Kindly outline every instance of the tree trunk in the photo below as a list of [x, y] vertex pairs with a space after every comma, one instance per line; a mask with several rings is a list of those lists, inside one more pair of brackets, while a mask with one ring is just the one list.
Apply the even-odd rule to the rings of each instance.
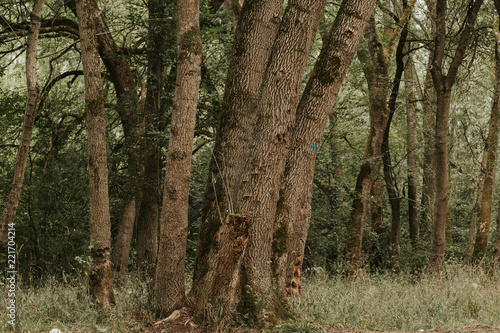
[[[118, 224], [118, 233], [113, 254], [114, 268], [116, 272], [123, 273], [127, 271], [128, 257], [132, 235], [130, 232], [133, 228], [136, 214], [136, 208], [141, 197], [140, 177], [142, 172], [141, 137], [144, 130], [144, 123], [140, 113], [134, 79], [132, 72], [122, 52], [116, 44], [106, 23], [103, 18], [95, 0], [93, 0], [95, 26], [97, 37], [99, 54], [106, 68], [110, 74], [110, 79], [113, 84], [118, 99], [117, 104], [117, 110], [121, 118], [125, 139], [124, 145], [127, 150], [128, 165], [126, 186], [124, 190], [122, 207]], [[70, 0], [66, 3], [74, 12], [77, 17], [79, 16], [75, 9], [75, 0]]]
[[[365, 69], [370, 92], [370, 133], [364, 155], [364, 161], [357, 179], [356, 190], [357, 197], [354, 199], [353, 206], [348, 222], [346, 249], [346, 257], [349, 273], [356, 274], [362, 267], [361, 253], [363, 232], [370, 190], [372, 185], [374, 172], [380, 168], [379, 160], [383, 147], [384, 137], [388, 127], [390, 112], [387, 102], [388, 66], [396, 41], [402, 32], [412, 13], [415, 0], [411, 0], [404, 12], [388, 43], [385, 47], [377, 30], [375, 18], [371, 18], [365, 33], [370, 54], [371, 61]], [[393, 190], [394, 186], [388, 185]], [[385, 175], [388, 172], [384, 170]]]
[[[261, 321], [264, 308], [273, 311], [273, 306], [278, 304], [270, 304], [269, 289], [271, 285], [271, 267], [270, 263], [273, 247], [281, 245], [273, 241], [273, 225], [281, 182], [285, 169], [285, 160], [294, 124], [296, 107], [303, 73], [325, 4], [325, 0], [296, 0], [290, 1], [284, 13], [263, 79], [255, 110], [258, 116], [259, 128], [255, 128], [252, 135], [251, 146], [245, 157], [245, 164], [237, 185], [239, 189], [236, 196], [232, 197], [235, 211], [249, 216], [249, 237], [240, 270], [241, 278], [237, 287], [241, 290], [240, 299], [236, 300], [239, 312], [247, 314], [250, 321]], [[224, 295], [215, 295], [216, 302], [235, 302], [231, 299], [225, 299]], [[247, 0], [243, 8], [249, 3]]]
[[384, 253], [386, 249], [386, 242], [387, 232], [384, 223], [383, 200], [381, 180], [380, 175], [376, 175], [371, 189], [371, 195], [372, 199], [370, 203], [371, 221], [371, 229], [377, 236], [376, 240], [370, 244], [370, 269], [374, 271], [383, 267], [385, 257]]
[[[216, 250], [214, 240], [228, 213], [235, 213], [233, 202], [237, 195], [237, 179], [241, 175], [243, 166], [246, 161], [245, 154], [247, 153], [256, 120], [256, 114], [254, 107], [258, 99], [261, 84], [279, 24], [279, 20], [282, 8], [283, 0], [246, 0], [243, 6], [236, 30], [221, 110], [220, 120], [212, 158], [209, 168], [209, 173], [202, 213], [194, 272], [191, 294], [196, 297], [199, 286], [210, 268], [207, 264], [209, 255], [212, 250]], [[205, 292], [202, 287], [199, 292]]]
[[447, 6], [447, 0], [437, 0], [436, 7], [436, 27], [435, 48], [431, 68], [432, 77], [437, 96], [437, 103], [435, 137], [435, 180], [436, 184], [435, 213], [434, 217], [431, 253], [429, 263], [429, 272], [439, 272], [443, 266], [446, 240], [447, 211], [449, 184], [449, 175], [448, 170], [449, 166], [448, 153], [448, 125], [449, 111], [451, 99], [451, 91], [457, 75], [459, 67], [463, 60], [478, 12], [483, 2], [482, 0], [477, 0], [469, 6], [458, 45], [446, 75], [443, 72], [443, 65], [445, 53]]
[[78, 0], [76, 3], [78, 16], [85, 86], [85, 101], [87, 118], [88, 134], [90, 213], [90, 239], [92, 260], [89, 270], [89, 291], [91, 299], [101, 307], [107, 309], [115, 303], [114, 296], [110, 254], [111, 239], [108, 190], [108, 173], [107, 168], [105, 114], [99, 58], [97, 47], [96, 33], [94, 15], [96, 11], [95, 3], [91, 0]]
[[500, 41], [500, 33], [497, 25], [494, 28], [496, 39], [495, 58], [496, 62], [495, 66], [496, 82], [488, 134], [485, 144], [484, 155], [483, 160], [486, 161], [483, 171], [483, 175], [480, 181], [482, 182], [482, 189], [478, 222], [477, 225], [476, 240], [474, 246], [473, 258], [476, 263], [484, 258], [487, 248], [489, 235], [495, 180], [498, 143], [498, 136], [500, 116], [500, 57], [499, 53]]
[[166, 173], [161, 216], [160, 217], [160, 239], [156, 272], [156, 294], [158, 310], [161, 316], [169, 315], [172, 311], [181, 306], [185, 300], [185, 274], [184, 267], [188, 229], [188, 204], [191, 175], [191, 163], [193, 140], [195, 127], [199, 85], [201, 77], [201, 66], [202, 48], [199, 24], [199, 0], [188, 0], [177, 2], [177, 46], [178, 50], [176, 86], [166, 165]]
[[[409, 68], [405, 68], [404, 72], [405, 78], [405, 84], [407, 92], [406, 103], [407, 125], [407, 143], [408, 193], [408, 213], [410, 240], [414, 250], [418, 250], [419, 240], [419, 223], [417, 203], [417, 184], [416, 180], [417, 172], [417, 159], [416, 155], [417, 147], [417, 127], [416, 100], [414, 92], [415, 81], [412, 70], [413, 66]], [[409, 61], [413, 62], [410, 56]]]
[[6, 250], [8, 242], [8, 233], [9, 225], [13, 225], [19, 202], [22, 188], [33, 128], [39, 94], [39, 88], [37, 82], [36, 70], [37, 60], [36, 53], [38, 45], [39, 30], [41, 23], [41, 15], [44, 3], [44, 0], [35, 0], [30, 17], [31, 21], [28, 35], [26, 51], [26, 75], [28, 94], [24, 115], [21, 135], [11, 188], [8, 196], [7, 201], [2, 213], [0, 225], [0, 255]]
[[300, 294], [302, 262], [310, 219], [310, 208], [314, 175], [314, 165], [328, 119], [349, 66], [355, 53], [366, 23], [374, 8], [375, 1], [357, 1], [345, 0], [342, 4], [321, 51], [297, 108], [297, 118], [287, 158], [284, 179], [282, 183], [276, 214], [273, 256], [273, 267], [279, 294], [285, 287], [288, 294]]
[[168, 41], [165, 37], [173, 24], [166, 20], [167, 15], [166, 4], [163, 0], [148, 0], [148, 9], [150, 23], [148, 30], [148, 71], [146, 91], [145, 112], [146, 125], [144, 163], [143, 195], [137, 220], [136, 250], [137, 254], [137, 270], [140, 276], [144, 275], [152, 278], [154, 277], [157, 254], [158, 223], [161, 203], [161, 156], [159, 140], [157, 133], [162, 130], [161, 126], [162, 108], [161, 102], [164, 71], [164, 59]]

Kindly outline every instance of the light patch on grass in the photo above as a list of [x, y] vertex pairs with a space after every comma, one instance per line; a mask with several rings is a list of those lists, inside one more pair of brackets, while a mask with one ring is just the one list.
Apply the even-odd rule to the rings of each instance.
[[306, 319], [319, 324], [330, 325], [337, 328], [414, 331], [422, 329], [454, 329], [467, 326], [484, 325], [497, 328], [500, 324], [500, 279], [487, 277], [482, 271], [473, 271], [453, 265], [443, 274], [438, 277], [424, 275], [417, 277], [406, 274], [395, 276], [387, 274], [370, 275], [366, 274], [352, 280], [337, 276], [331, 277], [321, 272], [306, 278], [303, 284], [303, 295], [301, 299], [293, 301], [293, 305], [297, 312], [303, 314]]

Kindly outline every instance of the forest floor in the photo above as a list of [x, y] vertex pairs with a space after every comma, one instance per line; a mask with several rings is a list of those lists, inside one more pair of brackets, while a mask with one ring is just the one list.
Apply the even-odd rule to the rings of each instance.
[[253, 329], [245, 327], [235, 327], [215, 328], [199, 326], [194, 323], [191, 317], [185, 315], [179, 312], [179, 315], [172, 320], [164, 319], [153, 322], [141, 332], [156, 333], [211, 333], [215, 332], [226, 333], [291, 333], [361, 333], [417, 333], [423, 332], [432, 333], [472, 333], [495, 332], [500, 332], [500, 326], [496, 328], [483, 326], [465, 327], [457, 329], [443, 330], [428, 330], [404, 331], [381, 331], [346, 329], [341, 329], [328, 326], [309, 324], [304, 322], [298, 327], [288, 326], [282, 329], [280, 325], [272, 327], [260, 329]]

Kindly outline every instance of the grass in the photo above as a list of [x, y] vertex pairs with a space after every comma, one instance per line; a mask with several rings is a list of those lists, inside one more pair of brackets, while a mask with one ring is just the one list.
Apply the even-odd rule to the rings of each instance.
[[[304, 278], [302, 299], [292, 300], [292, 306], [302, 317], [303, 321], [286, 322], [273, 328], [272, 332], [316, 332], [315, 326], [319, 325], [362, 330], [412, 331], [438, 329], [452, 330], [463, 327], [478, 326], [500, 327], [500, 277], [488, 277], [479, 270], [474, 271], [456, 266], [448, 266], [447, 271], [438, 277], [423, 276], [417, 277], [403, 273], [398, 276], [388, 274], [362, 275], [353, 281], [339, 276], [331, 276], [320, 270]], [[154, 319], [154, 300], [148, 292], [146, 285], [130, 278], [129, 282], [115, 289], [117, 306], [109, 313], [94, 309], [88, 301], [86, 289], [83, 282], [62, 283], [50, 278], [37, 288], [25, 288], [21, 282], [16, 293], [17, 309], [16, 332], [48, 332], [56, 327], [63, 332], [139, 332]], [[6, 321], [6, 307], [2, 306], [0, 310], [0, 333], [13, 331]], [[1, 295], [7, 295], [6, 285], [0, 287]], [[316, 325], [307, 325], [311, 321]]]
[[[59, 283], [52, 279], [48, 279], [38, 288], [24, 288], [22, 283], [17, 286], [16, 299], [16, 332], [49, 332], [56, 327], [63, 332], [124, 332], [139, 331], [153, 319], [152, 306], [155, 302], [151, 298], [144, 283], [130, 282], [122, 287], [115, 288], [115, 294], [117, 303], [110, 313], [92, 307], [88, 299], [86, 286], [85, 282], [65, 284]], [[6, 308], [2, 306], [0, 310], [0, 332], [14, 332], [11, 325], [4, 320], [7, 315]], [[7, 288], [0, 288], [1, 295], [7, 295]]]
[[487, 277], [481, 270], [472, 271], [458, 266], [447, 267], [446, 272], [437, 277], [424, 275], [417, 277], [403, 273], [397, 277], [387, 274], [363, 275], [353, 281], [339, 276], [331, 277], [320, 271], [305, 279], [303, 283], [303, 297], [299, 300], [292, 302], [297, 312], [303, 314], [304, 318], [317, 324], [350, 329], [415, 331], [437, 329], [454, 329], [470, 326], [479, 326], [500, 327], [500, 277]]

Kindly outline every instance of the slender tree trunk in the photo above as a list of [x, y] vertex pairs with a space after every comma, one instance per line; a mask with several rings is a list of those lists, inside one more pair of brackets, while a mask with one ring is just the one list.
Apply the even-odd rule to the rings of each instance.
[[[407, 92], [406, 102], [407, 124], [407, 143], [408, 193], [408, 212], [410, 239], [413, 249], [417, 250], [419, 246], [419, 223], [417, 203], [417, 184], [416, 180], [417, 172], [417, 159], [416, 155], [417, 145], [417, 127], [416, 100], [414, 92], [414, 88], [415, 84], [412, 70], [413, 66], [409, 68], [405, 68], [404, 72], [405, 78], [405, 84]], [[409, 61], [413, 61], [410, 56]]]
[[480, 207], [481, 197], [483, 192], [482, 187], [485, 184], [482, 180], [483, 175], [486, 165], [486, 159], [487, 155], [484, 153], [481, 165], [481, 169], [480, 174], [474, 182], [475, 191], [474, 193], [475, 203], [473, 207], [471, 219], [466, 247], [465, 259], [465, 263], [469, 266], [471, 266], [473, 262], [472, 261], [473, 248], [477, 226], [477, 221], [479, 213]]
[[30, 17], [31, 21], [28, 35], [26, 51], [26, 75], [28, 94], [24, 115], [21, 135], [11, 187], [7, 201], [2, 213], [0, 225], [0, 255], [6, 250], [8, 242], [8, 233], [9, 225], [13, 225], [19, 202], [22, 188], [33, 128], [39, 94], [39, 88], [37, 83], [36, 68], [37, 61], [36, 54], [38, 43], [39, 31], [41, 23], [41, 15], [44, 3], [44, 0], [35, 0]]
[[228, 213], [235, 213], [233, 202], [237, 196], [237, 181], [242, 172], [256, 119], [255, 105], [258, 99], [260, 88], [275, 37], [278, 29], [283, 0], [246, 0], [243, 6], [236, 30], [221, 110], [221, 116], [211, 162], [209, 168], [209, 174], [202, 212], [193, 281], [192, 296], [197, 297], [198, 291], [205, 292], [202, 281], [211, 268], [208, 260], [211, 251], [216, 251], [214, 240]]
[[[346, 259], [350, 273], [355, 274], [361, 269], [362, 265], [361, 253], [363, 232], [366, 216], [369, 195], [373, 180], [373, 173], [381, 167], [379, 161], [383, 147], [384, 137], [388, 127], [390, 112], [387, 101], [388, 64], [396, 42], [403, 30], [410, 17], [416, 0], [411, 0], [404, 12], [388, 43], [385, 47], [377, 30], [375, 20], [371, 18], [365, 33], [370, 54], [371, 62], [365, 71], [370, 91], [370, 132], [364, 155], [364, 161], [357, 179], [356, 190], [357, 196], [354, 201], [352, 211], [348, 221], [346, 248]], [[392, 190], [395, 186], [390, 186]]]
[[[288, 294], [300, 295], [301, 285], [301, 270], [311, 211], [312, 186], [314, 177], [314, 165], [328, 119], [349, 66], [354, 56], [360, 39], [367, 21], [373, 10], [376, 1], [357, 1], [345, 0], [342, 4], [321, 51], [297, 108], [297, 118], [287, 158], [284, 179], [282, 183], [276, 214], [273, 257], [273, 269], [279, 292], [285, 288]], [[277, 246], [281, 240], [281, 248]]]
[[145, 145], [143, 191], [143, 196], [137, 220], [137, 235], [136, 240], [137, 262], [137, 268], [139, 275], [144, 274], [149, 277], [154, 278], [157, 253], [158, 222], [160, 213], [161, 197], [160, 185], [161, 181], [161, 155], [158, 134], [161, 128], [162, 107], [161, 103], [164, 69], [164, 56], [168, 41], [165, 37], [173, 24], [166, 20], [167, 14], [165, 1], [159, 0], [149, 0], [148, 8], [150, 23], [148, 29], [148, 66], [147, 87], [145, 109], [146, 128]]
[[476, 240], [474, 246], [473, 258], [476, 263], [484, 258], [487, 248], [489, 235], [495, 180], [498, 143], [498, 136], [500, 117], [500, 58], [499, 54], [500, 36], [497, 25], [494, 28], [496, 39], [495, 58], [496, 62], [495, 66], [496, 84], [491, 112], [489, 127], [488, 137], [485, 143], [484, 155], [483, 159], [486, 162], [483, 170], [483, 176], [480, 181], [482, 182], [482, 189], [478, 222], [477, 225]]
[[370, 203], [371, 221], [371, 229], [377, 236], [376, 241], [371, 243], [369, 247], [370, 249], [370, 269], [375, 270], [383, 267], [385, 257], [384, 253], [386, 249], [386, 244], [387, 232], [384, 223], [383, 200], [382, 188], [380, 175], [376, 175], [371, 189], [371, 195], [372, 199]]
[[471, 2], [468, 9], [459, 43], [446, 75], [443, 72], [443, 64], [445, 53], [447, 6], [447, 0], [437, 0], [436, 7], [436, 29], [435, 48], [431, 68], [432, 77], [437, 96], [437, 103], [435, 137], [435, 173], [436, 191], [435, 208], [431, 252], [429, 267], [429, 272], [439, 272], [443, 266], [445, 252], [449, 183], [448, 134], [448, 122], [451, 97], [451, 91], [457, 75], [459, 67], [463, 60], [478, 12], [483, 2], [482, 0]]
[[169, 314], [185, 302], [185, 260], [188, 229], [188, 204], [191, 175], [191, 162], [198, 96], [199, 85], [201, 77], [201, 66], [202, 48], [199, 24], [199, 0], [187, 0], [178, 2], [177, 7], [177, 46], [178, 50], [176, 86], [166, 165], [166, 172], [162, 209], [160, 220], [160, 239], [156, 272], [156, 290], [157, 306], [160, 314], [164, 316]]
[[[106, 23], [103, 18], [95, 0], [93, 0], [94, 14], [99, 54], [105, 66], [109, 73], [118, 99], [117, 104], [117, 110], [121, 118], [125, 139], [125, 146], [127, 150], [128, 167], [126, 185], [124, 190], [122, 207], [118, 224], [118, 233], [113, 254], [114, 270], [119, 273], [123, 273], [127, 271], [129, 252], [137, 206], [139, 205], [141, 194], [140, 178], [142, 173], [141, 138], [144, 128], [144, 122], [139, 107], [133, 74], [123, 53], [116, 44]], [[67, 3], [77, 16], [75, 0], [69, 0]]]
[[92, 260], [89, 270], [89, 291], [91, 299], [101, 307], [106, 309], [115, 303], [114, 296], [112, 274], [110, 258], [111, 237], [108, 192], [108, 176], [106, 150], [105, 114], [99, 58], [97, 47], [96, 33], [94, 15], [96, 11], [95, 3], [90, 0], [78, 0], [76, 3], [77, 9], [80, 35], [85, 86], [85, 100], [88, 129], [90, 214], [90, 239]]

